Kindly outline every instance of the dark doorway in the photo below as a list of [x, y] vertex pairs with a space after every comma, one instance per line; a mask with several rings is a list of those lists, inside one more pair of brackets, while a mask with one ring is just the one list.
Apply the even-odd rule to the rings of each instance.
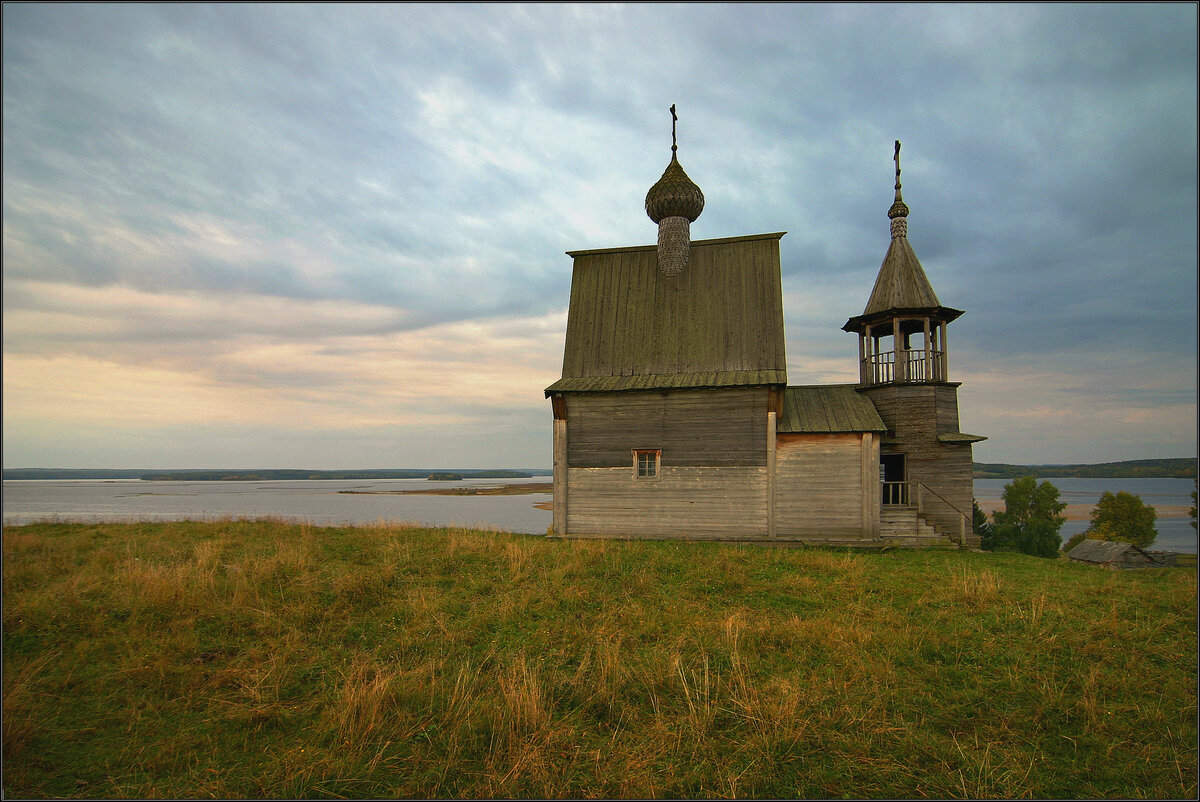
[[906, 484], [905, 455], [901, 454], [882, 454], [880, 458], [880, 475], [882, 490], [882, 502], [885, 506], [908, 505], [908, 485]]

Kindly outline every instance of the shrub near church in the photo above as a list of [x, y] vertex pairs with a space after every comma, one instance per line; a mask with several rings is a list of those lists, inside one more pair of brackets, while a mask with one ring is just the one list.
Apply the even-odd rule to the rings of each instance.
[[1018, 478], [1005, 486], [1002, 496], [1006, 509], [994, 513], [994, 523], [981, 544], [984, 549], [998, 551], [1015, 551], [1036, 556], [1049, 558], [1057, 556], [1061, 542], [1060, 530], [1065, 520], [1060, 513], [1067, 505], [1059, 500], [1059, 491], [1052, 483], [1044, 481], [1039, 484], [1033, 476]]

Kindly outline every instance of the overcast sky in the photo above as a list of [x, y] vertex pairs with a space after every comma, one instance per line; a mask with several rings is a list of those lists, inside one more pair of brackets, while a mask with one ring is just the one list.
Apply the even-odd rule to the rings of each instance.
[[788, 231], [781, 242], [789, 383], [856, 382], [857, 338], [839, 327], [863, 309], [889, 241], [893, 140], [899, 139], [910, 240], [943, 304], [967, 312], [949, 327], [951, 379], [960, 381], [961, 430], [990, 437], [974, 449], [978, 462], [1065, 463], [1196, 455], [1197, 425], [1197, 5], [945, 5], [79, 5], [6, 3], [3, 8], [3, 463], [5, 467], [549, 467], [552, 413], [542, 391], [560, 376], [573, 249], [653, 244], [657, 233], [642, 204], [670, 158], [670, 104], [679, 108], [679, 160], [707, 197], [693, 239]]

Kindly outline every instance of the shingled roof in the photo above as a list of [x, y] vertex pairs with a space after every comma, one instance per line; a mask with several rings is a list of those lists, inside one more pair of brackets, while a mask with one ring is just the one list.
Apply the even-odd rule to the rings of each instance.
[[905, 309], [937, 307], [941, 305], [919, 261], [906, 236], [897, 236], [891, 240], [863, 315], [869, 315], [895, 309]]
[[1068, 558], [1078, 561], [1099, 564], [1122, 564], [1145, 563], [1152, 564], [1157, 562], [1143, 550], [1132, 543], [1092, 539], [1084, 539], [1067, 553]]
[[784, 232], [692, 242], [689, 265], [677, 275], [667, 276], [658, 270], [656, 246], [573, 251], [574, 267], [561, 380], [548, 387], [545, 392], [598, 392], [655, 388], [786, 385], [786, 365], [779, 252], [779, 241]]
[[783, 413], [776, 425], [779, 434], [817, 433], [878, 432], [886, 432], [887, 428], [870, 399], [856, 390], [856, 385], [787, 386], [784, 394]]

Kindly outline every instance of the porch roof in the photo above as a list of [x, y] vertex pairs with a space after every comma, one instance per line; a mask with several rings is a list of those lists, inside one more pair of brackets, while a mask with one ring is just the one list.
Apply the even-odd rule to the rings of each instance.
[[815, 433], [886, 432], [887, 428], [869, 398], [857, 391], [857, 385], [842, 385], [788, 386], [784, 393], [783, 413], [777, 423], [777, 434]]

